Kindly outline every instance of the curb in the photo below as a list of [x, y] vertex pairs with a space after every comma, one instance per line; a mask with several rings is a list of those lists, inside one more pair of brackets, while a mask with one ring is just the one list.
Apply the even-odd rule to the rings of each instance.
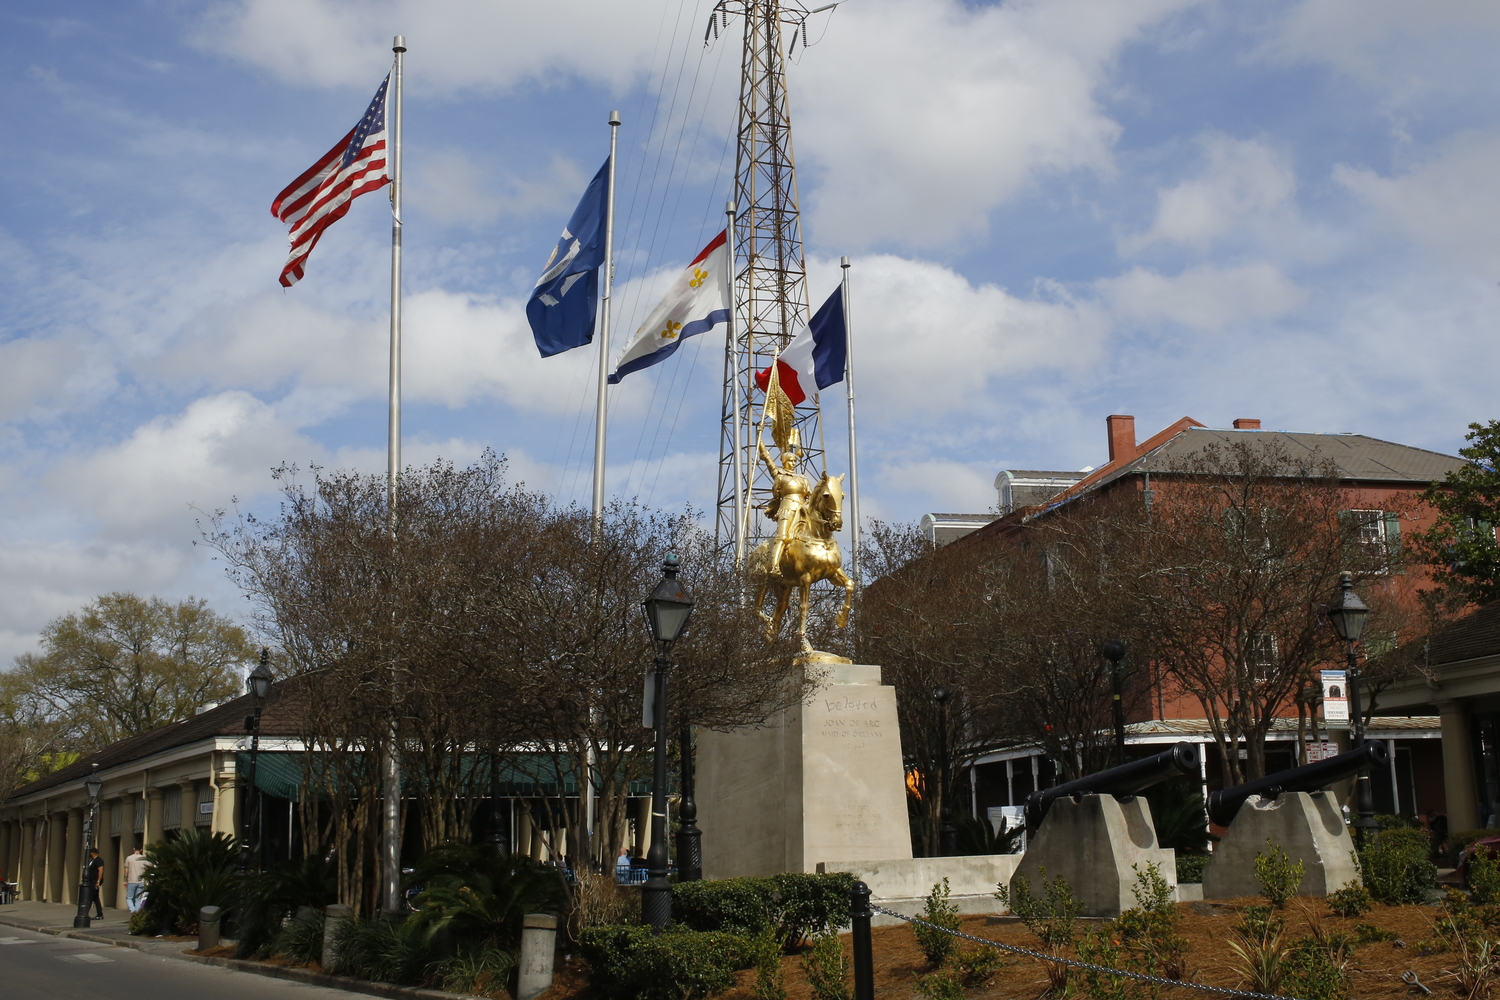
[[234, 971], [397, 1000], [463, 1000], [468, 996], [421, 988], [374, 982], [312, 971], [308, 968], [269, 965], [245, 960], [199, 955], [166, 947], [154, 947], [155, 939], [123, 940], [63, 927], [37, 924], [0, 916], [0, 925], [61, 937], [135, 950], [160, 956], [223, 968]]

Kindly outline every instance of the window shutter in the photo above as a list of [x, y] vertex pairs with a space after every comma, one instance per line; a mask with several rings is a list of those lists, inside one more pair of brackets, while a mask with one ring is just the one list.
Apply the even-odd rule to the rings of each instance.
[[1342, 544], [1343, 556], [1346, 561], [1350, 560], [1358, 550], [1358, 528], [1354, 510], [1340, 510], [1337, 515], [1339, 533]]
[[1387, 551], [1393, 556], [1399, 551], [1400, 543], [1400, 513], [1387, 511], [1383, 513], [1384, 520], [1385, 540]]

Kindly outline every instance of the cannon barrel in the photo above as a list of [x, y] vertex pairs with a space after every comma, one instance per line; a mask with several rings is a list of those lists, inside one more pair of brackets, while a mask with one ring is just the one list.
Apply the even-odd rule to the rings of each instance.
[[1227, 827], [1238, 812], [1242, 804], [1254, 794], [1273, 799], [1284, 792], [1313, 792], [1342, 780], [1370, 766], [1385, 766], [1389, 760], [1388, 750], [1383, 742], [1368, 742], [1359, 748], [1334, 757], [1275, 773], [1247, 783], [1211, 793], [1208, 800], [1208, 814], [1213, 823]]
[[1193, 744], [1183, 741], [1156, 755], [1091, 774], [1075, 780], [1031, 793], [1026, 800], [1025, 813], [1028, 832], [1035, 833], [1053, 802], [1058, 797], [1092, 794], [1107, 794], [1120, 797], [1133, 795], [1170, 778], [1197, 773], [1199, 768], [1198, 752]]

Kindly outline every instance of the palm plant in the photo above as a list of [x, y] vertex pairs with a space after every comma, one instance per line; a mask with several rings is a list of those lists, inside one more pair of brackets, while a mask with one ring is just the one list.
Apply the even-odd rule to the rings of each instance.
[[299, 860], [288, 860], [249, 878], [245, 884], [238, 924], [238, 956], [247, 957], [268, 948], [288, 917], [304, 906], [321, 909], [337, 900], [337, 872], [326, 859], [310, 856]]
[[184, 933], [193, 933], [196, 929], [200, 908], [207, 906], [229, 907], [236, 901], [239, 883], [236, 872], [238, 858], [234, 839], [223, 833], [210, 833], [204, 829], [193, 827], [180, 832], [177, 837], [148, 847], [145, 855], [151, 866], [144, 879], [153, 911], [164, 914], [175, 928]]
[[420, 861], [408, 878], [408, 884], [426, 886], [415, 900], [416, 911], [409, 919], [410, 925], [423, 930], [428, 941], [440, 941], [445, 952], [455, 953], [467, 946], [514, 948], [519, 944], [522, 920], [527, 912], [564, 912], [567, 906], [567, 889], [559, 871], [522, 857], [500, 854], [493, 846], [447, 843], [434, 848]]

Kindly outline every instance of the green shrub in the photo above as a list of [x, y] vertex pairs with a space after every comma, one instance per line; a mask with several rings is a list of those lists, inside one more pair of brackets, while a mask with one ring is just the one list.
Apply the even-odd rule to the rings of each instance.
[[845, 951], [842, 939], [837, 932], [829, 930], [813, 936], [811, 949], [802, 961], [802, 967], [812, 993], [817, 1000], [851, 1000], [850, 978], [851, 964]]
[[1354, 925], [1355, 935], [1353, 941], [1354, 945], [1361, 946], [1368, 944], [1399, 940], [1398, 932], [1383, 929], [1371, 924], [1362, 922]]
[[249, 876], [243, 887], [236, 916], [237, 956], [242, 957], [269, 953], [276, 947], [274, 941], [287, 919], [303, 906], [321, 909], [337, 901], [337, 872], [326, 860], [316, 857], [302, 859], [285, 861], [265, 871]]
[[928, 974], [916, 976], [913, 989], [914, 995], [927, 998], [927, 1000], [963, 1000], [964, 990], [960, 974], [952, 968], [942, 968]]
[[517, 959], [511, 952], [498, 948], [488, 947], [467, 951], [442, 961], [436, 966], [434, 979], [445, 992], [497, 998], [509, 998], [507, 987]]
[[1374, 905], [1371, 895], [1361, 882], [1354, 882], [1331, 893], [1327, 898], [1331, 911], [1338, 916], [1348, 918], [1361, 916], [1368, 912]]
[[238, 853], [234, 839], [223, 833], [211, 833], [203, 828], [194, 827], [180, 831], [178, 837], [149, 846], [144, 854], [152, 866], [145, 875], [145, 885], [155, 917], [169, 921], [178, 933], [193, 934], [197, 932], [198, 912], [203, 906], [216, 906], [228, 909], [238, 900], [239, 888], [237, 873]]
[[659, 935], [643, 924], [584, 929], [580, 934], [580, 950], [590, 969], [590, 983], [605, 1000], [699, 1000], [732, 986], [734, 972], [753, 963], [752, 949], [744, 937], [724, 932], [699, 932], [677, 926]]
[[1483, 905], [1500, 904], [1500, 855], [1488, 848], [1472, 849], [1467, 857], [1466, 874], [1468, 886], [1472, 893], [1474, 902]]
[[568, 890], [559, 870], [517, 855], [501, 855], [492, 844], [473, 845], [449, 842], [431, 849], [407, 878], [407, 883], [427, 886], [414, 902], [416, 910], [407, 920], [446, 956], [486, 948], [515, 949], [519, 945], [524, 914], [536, 912], [566, 913], [568, 906]]
[[[1013, 877], [1013, 887], [999, 884], [995, 896], [1012, 911], [1043, 944], [1050, 952], [1074, 946], [1077, 942], [1075, 927], [1078, 910], [1071, 887], [1062, 876], [1047, 880], [1044, 866], [1039, 871], [1044, 892], [1042, 899], [1032, 895], [1029, 880], [1019, 875]], [[1048, 962], [1045, 967], [1049, 980], [1049, 990], [1056, 995], [1063, 995], [1068, 988], [1068, 966]]]
[[936, 926], [932, 927], [914, 923], [910, 925], [921, 949], [929, 964], [934, 967], [940, 966], [954, 950], [957, 939], [946, 930], [958, 930], [961, 925], [957, 907], [951, 903], [949, 881], [945, 876], [940, 883], [935, 884], [926, 898], [921, 915], [922, 919]]
[[1044, 945], [1054, 949], [1073, 945], [1076, 938], [1075, 925], [1079, 912], [1071, 887], [1061, 875], [1049, 881], [1042, 867], [1040, 874], [1044, 895], [1040, 898], [1032, 895], [1029, 880], [1023, 876], [1013, 877], [1014, 889], [1001, 884], [997, 888], [996, 897], [1011, 910]]
[[156, 933], [160, 922], [159, 917], [147, 908], [143, 908], [131, 914], [128, 921], [128, 931], [130, 935], [139, 936]]
[[409, 922], [395, 923], [377, 918], [366, 920], [345, 920], [335, 932], [335, 944], [338, 958], [335, 967], [328, 971], [369, 980], [407, 985], [418, 985], [427, 982], [442, 958], [423, 929]]
[[1407, 817], [1391, 814], [1377, 814], [1374, 818], [1379, 829], [1383, 831], [1397, 829], [1421, 829], [1418, 821], [1412, 817]]
[[756, 971], [756, 978], [752, 991], [757, 1000], [786, 1000], [787, 996], [782, 968], [782, 950], [775, 928], [768, 926], [748, 942]]
[[1241, 913], [1241, 923], [1235, 927], [1235, 939], [1228, 942], [1228, 947], [1237, 960], [1233, 968], [1243, 977], [1245, 986], [1253, 992], [1274, 995], [1279, 991], [1290, 949], [1283, 942], [1286, 921], [1276, 915], [1274, 906], [1257, 904], [1246, 907]]
[[1178, 852], [1176, 861], [1177, 865], [1177, 883], [1201, 883], [1204, 870], [1211, 856], [1207, 854], [1186, 854]]
[[958, 853], [964, 856], [1006, 854], [1016, 853], [1024, 830], [1024, 824], [1008, 827], [997, 834], [989, 820], [960, 813], [954, 817]]
[[965, 987], [975, 988], [987, 984], [1007, 963], [999, 949], [982, 945], [977, 945], [971, 948], [961, 949], [952, 957], [949, 967], [956, 972]]
[[1382, 831], [1375, 835], [1358, 855], [1358, 863], [1363, 883], [1376, 902], [1392, 905], [1426, 902], [1436, 880], [1436, 867], [1428, 858], [1428, 838], [1421, 830], [1403, 828]]
[[273, 938], [268, 949], [271, 954], [280, 954], [293, 961], [305, 964], [321, 959], [326, 917], [322, 910], [315, 910], [312, 915], [299, 920], [290, 920]]
[[1145, 792], [1160, 847], [1187, 853], [1203, 853], [1207, 851], [1212, 840], [1202, 788], [1197, 779], [1184, 777], [1159, 783]]
[[1294, 863], [1279, 845], [1267, 838], [1267, 850], [1255, 856], [1255, 876], [1261, 887], [1263, 896], [1277, 909], [1282, 909], [1290, 898], [1295, 895], [1303, 880], [1305, 872], [1305, 864], [1300, 860]]
[[693, 930], [705, 932], [721, 931], [753, 937], [768, 925], [775, 927], [783, 949], [797, 948], [805, 937], [849, 925], [850, 892], [856, 879], [850, 873], [785, 873], [763, 878], [741, 878], [680, 883], [673, 887], [673, 921]]
[[1346, 942], [1320, 939], [1315, 935], [1304, 935], [1292, 947], [1282, 962], [1280, 988], [1289, 995], [1308, 1000], [1348, 1000], [1350, 993], [1350, 977], [1345, 968], [1347, 953]]

